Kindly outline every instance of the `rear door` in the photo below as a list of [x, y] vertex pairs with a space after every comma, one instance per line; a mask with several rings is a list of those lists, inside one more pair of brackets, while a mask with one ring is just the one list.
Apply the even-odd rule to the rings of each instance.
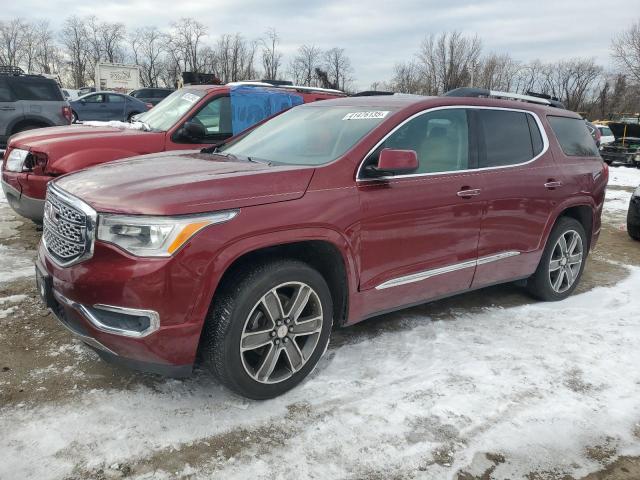
[[9, 130], [12, 124], [14, 124], [21, 119], [23, 115], [21, 103], [16, 101], [15, 97], [12, 92], [5, 77], [0, 76], [0, 140], [3, 145], [10, 134]]
[[107, 120], [116, 120], [125, 121], [126, 119], [125, 113], [127, 101], [126, 97], [121, 95], [113, 94], [107, 94], [107, 108], [108, 116]]
[[474, 109], [474, 118], [479, 134], [479, 174], [486, 206], [483, 215], [478, 247], [479, 262], [472, 286], [477, 287], [528, 276], [535, 271], [538, 261], [544, 230], [555, 207], [564, 197], [561, 187], [564, 179], [549, 150], [549, 143], [540, 119], [535, 114], [522, 110], [490, 108]]
[[379, 311], [468, 289], [474, 274], [483, 201], [479, 175], [474, 169], [476, 158], [467, 108], [452, 108], [432, 110], [417, 116], [402, 125], [377, 147], [364, 164], [376, 164], [379, 152], [384, 148], [416, 150], [420, 165], [418, 171], [412, 174], [379, 179], [368, 179], [362, 176], [365, 169], [361, 167], [358, 185], [362, 214], [361, 227], [361, 290], [375, 289], [376, 294], [368, 308]]

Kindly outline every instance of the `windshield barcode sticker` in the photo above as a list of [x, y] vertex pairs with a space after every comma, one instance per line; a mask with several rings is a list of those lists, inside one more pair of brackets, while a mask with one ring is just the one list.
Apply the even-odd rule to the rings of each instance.
[[182, 95], [181, 98], [182, 99], [190, 103], [194, 103], [198, 101], [199, 99], [200, 98], [196, 95], [190, 93], [186, 93]]
[[348, 113], [344, 116], [342, 120], [354, 120], [377, 119], [381, 119], [386, 117], [389, 111], [370, 111], [366, 112], [354, 112]]

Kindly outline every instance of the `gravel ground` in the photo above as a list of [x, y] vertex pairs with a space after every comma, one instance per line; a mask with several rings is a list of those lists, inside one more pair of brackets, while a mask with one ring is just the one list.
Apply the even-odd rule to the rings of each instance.
[[640, 359], [637, 285], [640, 281], [640, 244], [627, 238], [624, 221], [628, 199], [640, 180], [640, 170], [612, 168], [601, 240], [589, 260], [578, 293], [563, 302], [548, 304], [533, 301], [514, 285], [494, 287], [387, 315], [334, 332], [329, 350], [310, 379], [285, 396], [266, 402], [247, 401], [224, 390], [207, 373], [197, 370], [192, 378], [177, 381], [110, 367], [67, 333], [39, 303], [32, 280], [32, 260], [40, 234], [32, 224], [20, 220], [0, 198], [0, 469], [0, 479], [153, 478], [260, 478], [437, 479], [640, 479]]

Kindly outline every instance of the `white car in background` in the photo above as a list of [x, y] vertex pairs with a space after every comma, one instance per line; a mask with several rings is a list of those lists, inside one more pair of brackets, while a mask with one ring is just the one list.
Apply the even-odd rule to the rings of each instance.
[[64, 96], [66, 101], [74, 100], [78, 98], [79, 98], [79, 91], [77, 90], [72, 89], [62, 88], [62, 92]]
[[606, 144], [611, 143], [615, 140], [615, 137], [613, 133], [610, 128], [606, 125], [599, 124], [595, 124], [596, 128], [600, 131], [601, 135], [600, 144], [602, 145]]

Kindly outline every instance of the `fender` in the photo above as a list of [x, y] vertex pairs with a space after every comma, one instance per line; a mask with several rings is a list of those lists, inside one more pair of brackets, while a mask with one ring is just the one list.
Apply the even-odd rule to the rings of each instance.
[[72, 172], [103, 163], [135, 156], [140, 155], [140, 153], [128, 150], [112, 148], [91, 148], [72, 152], [57, 159], [47, 166], [46, 173], [53, 175], [60, 175]]
[[[569, 208], [580, 206], [587, 206], [591, 208], [592, 212], [592, 225], [595, 225], [595, 218], [597, 206], [592, 196], [583, 194], [583, 195], [576, 196], [569, 198], [558, 204], [550, 216], [544, 229], [537, 250], [541, 253], [545, 246], [552, 229], [556, 222], [563, 212]], [[589, 243], [592, 240], [589, 237]], [[586, 233], [589, 236], [589, 232]]]
[[[228, 242], [217, 252], [219, 252], [209, 264], [203, 276], [204, 284], [199, 297], [196, 299], [195, 306], [192, 312], [192, 318], [199, 319], [203, 324], [205, 317], [220, 281], [224, 274], [234, 262], [244, 255], [264, 248], [305, 241], [325, 241], [337, 248], [343, 258], [349, 291], [349, 296], [358, 290], [358, 282], [355, 258], [349, 241], [338, 231], [327, 228], [299, 228], [301, 229], [286, 230], [263, 234]], [[351, 311], [351, 302], [349, 302], [349, 311]], [[350, 316], [348, 311], [347, 318]]]

